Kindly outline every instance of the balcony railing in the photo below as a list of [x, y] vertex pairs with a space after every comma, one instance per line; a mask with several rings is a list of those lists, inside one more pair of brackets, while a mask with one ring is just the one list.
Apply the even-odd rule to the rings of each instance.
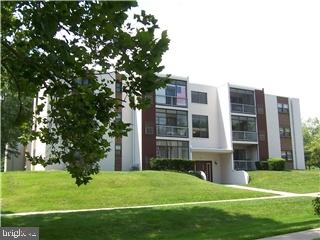
[[235, 103], [231, 103], [231, 112], [236, 113], [253, 114], [255, 114], [255, 106], [253, 105], [243, 104]]
[[166, 137], [175, 137], [184, 138], [188, 138], [188, 127], [170, 126], [161, 125], [157, 125], [156, 128], [156, 130], [157, 136]]
[[257, 134], [256, 132], [242, 131], [232, 131], [233, 139], [233, 141], [245, 141], [256, 142], [257, 140]]
[[256, 170], [256, 168], [255, 161], [247, 160], [234, 160], [234, 169], [237, 170]]
[[182, 107], [186, 107], [187, 105], [187, 98], [185, 97], [170, 96], [166, 95], [156, 95], [156, 104], [162, 105], [173, 106]]

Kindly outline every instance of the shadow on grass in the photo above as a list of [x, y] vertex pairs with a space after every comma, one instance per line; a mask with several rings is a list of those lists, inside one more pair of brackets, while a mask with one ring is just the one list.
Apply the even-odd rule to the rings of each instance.
[[314, 227], [319, 223], [317, 219], [306, 221], [297, 221], [285, 224], [270, 218], [261, 218], [255, 217], [245, 214], [231, 214], [223, 210], [217, 208], [204, 206], [191, 207], [144, 209], [140, 209], [109, 211], [90, 212], [59, 214], [40, 215], [17, 217], [6, 217], [2, 219], [2, 226], [25, 226], [34, 227], [39, 226], [41, 239], [66, 239], [70, 240], [75, 239], [126, 239], [204, 239], [253, 239], [307, 229]]

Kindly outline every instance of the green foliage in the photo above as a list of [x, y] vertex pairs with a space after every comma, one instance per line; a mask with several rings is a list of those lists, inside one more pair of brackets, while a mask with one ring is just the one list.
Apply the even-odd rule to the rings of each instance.
[[[122, 75], [122, 90], [131, 107], [140, 109], [147, 106], [150, 102], [147, 96], [156, 89], [166, 85], [167, 79], [159, 79], [155, 74], [165, 69], [161, 64], [162, 55], [168, 48], [169, 40], [164, 30], [158, 38], [157, 32], [159, 27], [154, 16], [147, 14], [143, 11], [129, 19], [129, 10], [137, 5], [136, 1], [116, 2], [76, 1], [72, 2], [36, 1], [23, 1], [19, 2], [2, 2], [1, 7], [1, 45], [2, 49], [1, 60], [2, 79], [8, 87], [9, 91], [22, 98], [36, 98], [41, 89], [43, 94], [36, 105], [32, 125], [37, 127], [32, 129], [26, 126], [30, 120], [20, 117], [17, 125], [23, 133], [20, 140], [23, 144], [35, 139], [52, 146], [49, 158], [35, 157], [27, 154], [28, 159], [34, 164], [41, 164], [45, 166], [57, 163], [64, 163], [78, 185], [85, 184], [91, 179], [91, 175], [99, 172], [98, 162], [107, 155], [110, 150], [110, 138], [126, 135], [130, 129], [129, 124], [116, 120], [118, 109], [124, 106], [122, 101], [113, 97], [113, 91], [110, 87], [117, 79], [109, 80], [105, 79], [97, 80], [97, 74], [115, 71]], [[41, 115], [47, 101], [51, 101], [47, 116]], [[79, 78], [88, 80], [88, 84], [82, 85], [78, 83]]]
[[307, 165], [309, 169], [313, 166], [320, 167], [320, 121], [317, 117], [313, 119], [309, 119], [305, 122], [303, 124], [303, 129], [304, 147], [306, 162]]
[[8, 145], [7, 151], [11, 153], [17, 153], [16, 146], [22, 133], [21, 129], [23, 126], [31, 129], [32, 109], [32, 98], [27, 98], [19, 95], [15, 92], [10, 91], [3, 76], [2, 75], [1, 88], [1, 167], [3, 171], [3, 162], [5, 155], [6, 149], [6, 145]]
[[268, 169], [271, 170], [281, 171], [285, 170], [285, 160], [281, 158], [272, 158], [268, 159]]
[[319, 216], [320, 216], [320, 197], [316, 197], [312, 202], [312, 203], [314, 210], [315, 214]]
[[256, 162], [255, 162], [257, 170], [268, 170], [268, 161], [258, 161]]
[[172, 170], [182, 172], [186, 172], [194, 170], [194, 162], [190, 160], [172, 159], [167, 159], [155, 158], [150, 161], [150, 165], [151, 169], [156, 170], [162, 170], [166, 171], [167, 170]]

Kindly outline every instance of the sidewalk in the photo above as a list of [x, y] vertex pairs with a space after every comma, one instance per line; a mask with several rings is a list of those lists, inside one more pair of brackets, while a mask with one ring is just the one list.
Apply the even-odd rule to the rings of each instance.
[[0, 217], [21, 216], [48, 214], [70, 213], [81, 212], [105, 211], [121, 210], [130, 209], [150, 208], [165, 207], [184, 206], [193, 205], [208, 204], [219, 203], [232, 202], [249, 201], [260, 200], [275, 199], [284, 198], [288, 196], [281, 196], [277, 195], [279, 196], [268, 196], [264, 197], [246, 198], [235, 199], [217, 200], [208, 201], [190, 202], [171, 203], [165, 204], [148, 205], [134, 206], [116, 207], [104, 208], [86, 209], [68, 210], [58, 210], [46, 211], [30, 212], [8, 213], [2, 213]]
[[317, 229], [312, 229], [304, 231], [293, 233], [282, 235], [271, 237], [260, 239], [261, 240], [311, 240], [315, 239], [320, 238], [320, 228], [315, 228]]
[[234, 188], [247, 190], [254, 191], [269, 193], [282, 196], [285, 197], [296, 197], [300, 196], [301, 197], [305, 196], [312, 197], [316, 197], [320, 195], [320, 192], [308, 193], [296, 193], [280, 191], [265, 189], [253, 187], [244, 186], [240, 185], [223, 185], [225, 186]]

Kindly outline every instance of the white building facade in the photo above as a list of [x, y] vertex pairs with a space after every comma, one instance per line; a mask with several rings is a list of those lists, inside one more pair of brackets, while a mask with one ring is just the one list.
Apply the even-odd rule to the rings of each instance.
[[[286, 168], [291, 169], [304, 169], [305, 165], [299, 103], [299, 99], [276, 96], [265, 94], [263, 90], [229, 84], [216, 87], [190, 83], [187, 77], [170, 76], [171, 81], [165, 88], [156, 90], [151, 96], [152, 100], [151, 107], [142, 111], [132, 110], [126, 102], [121, 112], [123, 122], [130, 123], [132, 129], [127, 136], [119, 139], [111, 139], [111, 150], [107, 157], [99, 162], [101, 170], [112, 171], [127, 171], [135, 169], [145, 170], [149, 169], [150, 158], [172, 158], [187, 159], [195, 162], [195, 169], [206, 173], [208, 180], [219, 183], [240, 184], [248, 184], [248, 177], [247, 170], [255, 170], [257, 162], [273, 157], [281, 157], [286, 159]], [[30, 144], [30, 153], [35, 156], [47, 157], [50, 153], [50, 147], [37, 140]], [[115, 97], [124, 99], [121, 89], [121, 80], [117, 74], [113, 73], [99, 77], [112, 77], [120, 80], [111, 86], [114, 90]], [[45, 168], [41, 166], [26, 164], [26, 170], [65, 169], [63, 165], [49, 166]], [[7, 159], [8, 164], [13, 160]], [[46, 103], [48, 108], [50, 103]]]

